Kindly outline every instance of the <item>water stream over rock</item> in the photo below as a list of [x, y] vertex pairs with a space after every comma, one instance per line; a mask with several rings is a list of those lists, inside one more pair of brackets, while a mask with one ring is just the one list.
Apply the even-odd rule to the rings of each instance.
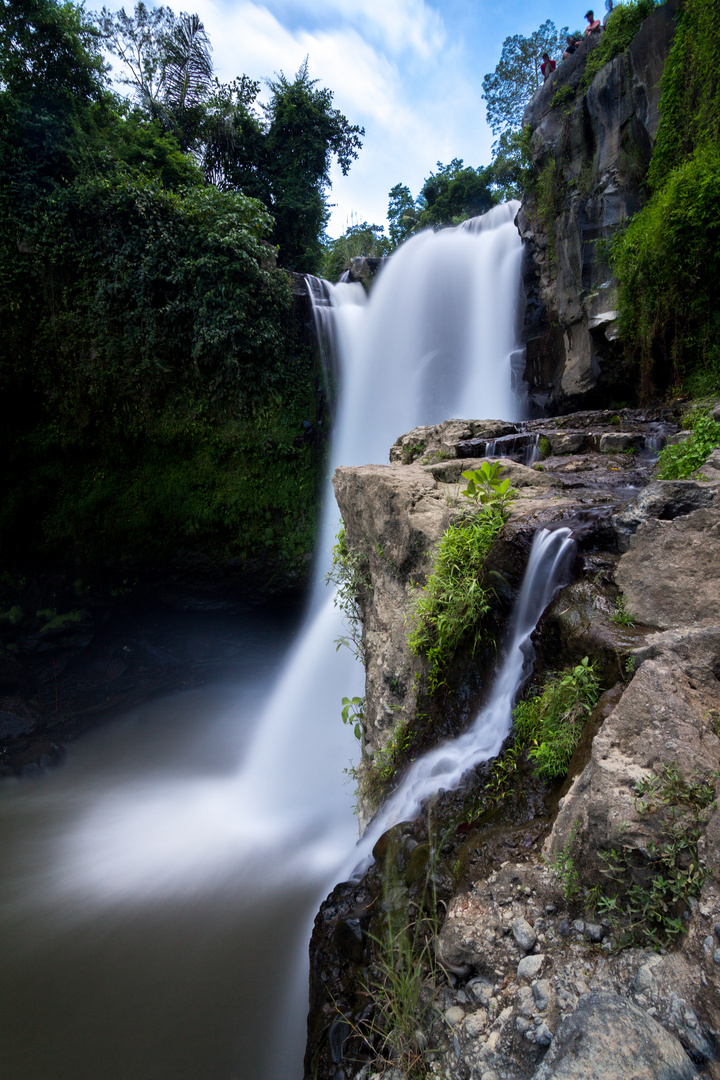
[[[340, 698], [362, 693], [363, 672], [350, 653], [333, 645], [343, 631], [341, 617], [321, 582], [338, 515], [328, 498], [320, 540], [317, 577], [307, 622], [260, 708], [255, 699], [242, 705], [246, 733], [234, 767], [199, 768], [185, 751], [140, 765], [132, 717], [79, 752], [67, 770], [47, 776], [33, 787], [10, 783], [1, 794], [2, 833], [8, 840], [1, 933], [11, 944], [3, 1024], [8, 1028], [4, 1073], [10, 1080], [102, 1076], [107, 1080], [202, 1080], [206, 1077], [287, 1080], [299, 1076], [304, 1034], [309, 923], [316, 906], [352, 858], [357, 832], [344, 767], [356, 752], [351, 732], [340, 723]], [[386, 460], [388, 449], [399, 433], [455, 415], [493, 416], [520, 421], [524, 407], [513, 389], [521, 247], [513, 222], [516, 204], [496, 208], [472, 228], [422, 234], [404, 245], [381, 272], [368, 301], [358, 284], [330, 288], [339, 387], [332, 465]], [[198, 746], [213, 743], [216, 713], [207, 697], [165, 701], [159, 722], [171, 730], [175, 717], [190, 709], [189, 727]], [[504, 718], [522, 668], [522, 644], [530, 615], [520, 616], [508, 684], [499, 679]], [[431, 769], [414, 800], [448, 778]], [[547, 541], [556, 564], [562, 557], [564, 538], [557, 532]], [[489, 737], [483, 752], [493, 753], [505, 730]]]

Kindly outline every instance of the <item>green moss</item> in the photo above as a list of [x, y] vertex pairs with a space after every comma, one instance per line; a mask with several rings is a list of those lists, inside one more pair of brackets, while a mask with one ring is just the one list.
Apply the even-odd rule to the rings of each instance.
[[558, 170], [555, 158], [551, 157], [540, 172], [536, 184], [538, 216], [548, 240], [548, 248], [551, 267], [554, 266], [556, 257], [556, 240], [555, 231], [556, 221], [559, 209], [558, 203], [560, 192], [561, 175]]
[[552, 445], [549, 439], [544, 435], [540, 435], [538, 444], [538, 448], [541, 460], [545, 460], [552, 455]]

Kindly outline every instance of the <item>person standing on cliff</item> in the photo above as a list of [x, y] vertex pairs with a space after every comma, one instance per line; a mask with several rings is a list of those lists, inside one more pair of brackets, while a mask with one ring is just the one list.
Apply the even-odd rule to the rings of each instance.
[[601, 24], [599, 19], [595, 19], [594, 13], [591, 8], [585, 15], [585, 19], [589, 22], [584, 33], [586, 37], [598, 32], [602, 29]]
[[605, 4], [607, 13], [603, 20], [603, 29], [607, 26], [608, 21], [614, 9], [614, 4], [613, 0], [606, 0]]
[[545, 82], [556, 69], [556, 61], [550, 58], [549, 54], [547, 52], [543, 54], [541, 68], [543, 76]]

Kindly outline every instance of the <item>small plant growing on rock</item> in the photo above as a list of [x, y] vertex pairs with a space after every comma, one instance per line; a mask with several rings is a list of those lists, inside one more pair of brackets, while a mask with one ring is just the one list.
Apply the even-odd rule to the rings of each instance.
[[359, 553], [350, 549], [347, 543], [345, 529], [342, 525], [337, 534], [332, 554], [332, 564], [325, 578], [325, 583], [335, 585], [336, 589], [333, 602], [343, 613], [349, 632], [336, 640], [336, 649], [345, 644], [357, 658], [364, 663], [364, 648], [362, 640], [362, 612], [361, 599], [363, 594], [372, 590], [366, 559]]
[[699, 857], [699, 843], [710, 813], [716, 804], [716, 785], [720, 775], [717, 771], [702, 777], [695, 775], [688, 780], [675, 765], [666, 765], [636, 785], [636, 811], [654, 825], [656, 837], [642, 848], [625, 845], [602, 855], [607, 883], [597, 902], [598, 911], [613, 916], [624, 931], [622, 944], [664, 947], [678, 937], [685, 928], [683, 916], [690, 898], [699, 895], [707, 872]]
[[720, 423], [714, 420], [706, 410], [698, 410], [690, 419], [692, 434], [686, 441], [679, 444], [667, 445], [661, 450], [658, 458], [656, 475], [658, 479], [665, 480], [688, 478], [702, 466], [711, 452], [720, 445]]
[[354, 698], [342, 697], [342, 704], [341, 717], [344, 724], [352, 726], [355, 737], [360, 740], [362, 736], [362, 722], [364, 718], [364, 707], [365, 701], [364, 697], [352, 697]]
[[566, 901], [570, 902], [579, 894], [580, 888], [579, 875], [570, 852], [579, 827], [579, 822], [573, 826], [566, 842], [560, 851], [547, 860], [548, 867], [554, 874], [559, 883]]
[[499, 475], [503, 468], [502, 464], [495, 462], [483, 462], [481, 469], [464, 471], [461, 476], [467, 481], [467, 487], [460, 492], [475, 502], [485, 505], [491, 505], [498, 509], [500, 513], [505, 513], [506, 507], [518, 494], [517, 490], [510, 487], [510, 479], [500, 480]]
[[537, 771], [544, 779], [553, 780], [566, 775], [571, 758], [581, 738], [585, 720], [596, 704], [600, 693], [600, 686], [592, 663], [585, 657], [579, 665], [566, 673], [552, 673], [546, 679], [541, 693], [519, 703], [512, 714], [516, 736], [530, 746], [529, 755], [535, 762]]
[[617, 597], [615, 604], [615, 609], [612, 618], [615, 623], [625, 626], [634, 626], [634, 616], [627, 610], [626, 603], [626, 599], [623, 593]]

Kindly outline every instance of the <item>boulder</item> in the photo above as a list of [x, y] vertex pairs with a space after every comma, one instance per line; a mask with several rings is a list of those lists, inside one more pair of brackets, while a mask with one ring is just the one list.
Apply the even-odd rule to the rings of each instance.
[[560, 1024], [546, 1057], [531, 1080], [693, 1080], [696, 1070], [679, 1041], [644, 1011], [619, 996], [607, 993], [590, 993], [581, 997], [575, 1011]]

